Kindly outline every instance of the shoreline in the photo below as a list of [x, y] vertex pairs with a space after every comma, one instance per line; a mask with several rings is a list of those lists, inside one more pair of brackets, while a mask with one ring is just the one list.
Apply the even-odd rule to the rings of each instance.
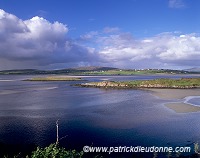
[[146, 89], [149, 90], [152, 94], [153, 95], [163, 99], [183, 99], [190, 96], [200, 96], [200, 88], [190, 89], [155, 89], [151, 88], [153, 89]]
[[146, 80], [142, 80], [122, 81], [109, 81], [95, 82], [76, 84], [76, 86], [87, 87], [99, 88], [124, 89], [138, 89], [150, 91], [153, 95], [162, 99], [169, 100], [169, 102], [166, 102], [165, 106], [173, 110], [178, 113], [182, 113], [195, 112], [200, 111], [200, 106], [191, 104], [188, 101], [193, 98], [198, 96], [199, 98], [200, 96], [200, 78], [187, 78], [175, 79], [171, 79], [161, 78], [163, 79]]
[[160, 79], [140, 80], [121, 81], [110, 81], [92, 82], [79, 84], [79, 86], [86, 87], [106, 88], [140, 88], [138, 89], [143, 88], [152, 89], [156, 88], [161, 89], [191, 89], [200, 88], [200, 78], [184, 78], [176, 79], [162, 78], [158, 78]]
[[176, 112], [177, 113], [185, 113], [198, 112], [200, 111], [200, 107], [189, 104], [179, 102], [177, 103], [169, 103], [165, 104], [166, 107]]
[[187, 103], [190, 99], [197, 97], [200, 97], [200, 89], [149, 89], [150, 92], [151, 90], [152, 95], [153, 95], [162, 99], [170, 100], [177, 99], [182, 99], [181, 101], [173, 102], [164, 104], [164, 106], [172, 110], [177, 113], [185, 113], [196, 112], [200, 112], [200, 106], [196, 105], [194, 105]]

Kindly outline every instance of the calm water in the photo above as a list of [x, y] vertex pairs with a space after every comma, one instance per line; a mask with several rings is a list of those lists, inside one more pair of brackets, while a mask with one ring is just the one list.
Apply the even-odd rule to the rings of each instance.
[[[30, 78], [32, 76], [0, 76], [0, 144], [9, 145], [27, 145], [32, 144], [41, 146], [45, 146], [56, 141], [56, 120], [59, 119], [59, 123], [60, 137], [68, 136], [59, 142], [65, 147], [73, 149], [82, 150], [83, 145], [104, 146], [139, 146], [185, 146], [189, 144], [200, 140], [200, 112], [192, 113], [178, 114], [164, 106], [163, 103], [170, 101], [156, 98], [149, 91], [139, 90], [110, 90], [94, 88], [83, 88], [70, 85], [80, 82], [29, 82], [21, 81], [21, 79]], [[91, 81], [108, 80], [153, 79], [163, 77], [163, 76], [120, 76], [116, 77], [109, 76], [105, 77], [88, 77], [84, 79]], [[164, 76], [169, 78], [179, 78], [184, 76]], [[191, 102], [199, 102], [199, 98], [194, 98]]]

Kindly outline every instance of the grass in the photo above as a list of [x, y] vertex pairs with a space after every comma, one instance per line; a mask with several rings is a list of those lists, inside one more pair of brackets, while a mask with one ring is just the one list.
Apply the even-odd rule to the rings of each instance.
[[69, 77], [55, 76], [51, 76], [47, 77], [39, 77], [23, 80], [26, 81], [78, 81], [83, 80], [81, 78], [73, 77]]
[[[67, 150], [64, 148], [57, 146], [59, 145], [54, 144], [50, 144], [48, 147], [44, 148], [37, 147], [37, 150], [32, 152], [32, 154], [30, 158], [82, 158], [83, 154], [84, 154], [82, 150], [82, 152], [78, 152], [75, 150]], [[29, 158], [28, 155], [27, 158]]]
[[183, 78], [181, 79], [162, 79], [146, 80], [138, 80], [125, 82], [121, 82], [129, 85], [139, 86], [144, 85], [159, 85], [171, 87], [176, 86], [200, 86], [200, 78]]
[[200, 78], [189, 78], [175, 79], [171, 79], [161, 78], [163, 79], [145, 80], [141, 80], [123, 81], [111, 81], [95, 82], [87, 84], [83, 84], [83, 85], [96, 87], [114, 87], [119, 88], [117, 87], [126, 88], [178, 88], [199, 88], [200, 86]]
[[10, 153], [3, 156], [3, 158], [82, 158], [84, 153], [83, 152], [82, 150], [81, 152], [74, 150], [68, 150], [64, 148], [59, 146], [58, 144], [54, 143], [55, 144], [51, 144], [45, 148], [37, 147], [38, 148], [27, 155], [25, 153], [21, 153], [21, 152], [15, 155], [10, 154]]

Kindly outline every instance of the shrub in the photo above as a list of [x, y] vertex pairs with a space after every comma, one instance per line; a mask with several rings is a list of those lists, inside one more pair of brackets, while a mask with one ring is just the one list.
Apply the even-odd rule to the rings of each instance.
[[[37, 150], [32, 152], [31, 157], [32, 158], [81, 158], [83, 156], [83, 152], [78, 152], [75, 150], [67, 150], [64, 148], [59, 147], [59, 145], [55, 144], [51, 144], [47, 147], [43, 148], [37, 147]], [[28, 158], [28, 156], [26, 157]]]

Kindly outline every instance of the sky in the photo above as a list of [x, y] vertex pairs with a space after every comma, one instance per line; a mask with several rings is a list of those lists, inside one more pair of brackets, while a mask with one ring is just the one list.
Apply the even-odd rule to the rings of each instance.
[[200, 0], [58, 0], [17, 0], [0, 0], [0, 70], [17, 69], [60, 69], [72, 67], [93, 66], [105, 66], [121, 68], [140, 69], [150, 68], [163, 69], [186, 69], [200, 66]]

